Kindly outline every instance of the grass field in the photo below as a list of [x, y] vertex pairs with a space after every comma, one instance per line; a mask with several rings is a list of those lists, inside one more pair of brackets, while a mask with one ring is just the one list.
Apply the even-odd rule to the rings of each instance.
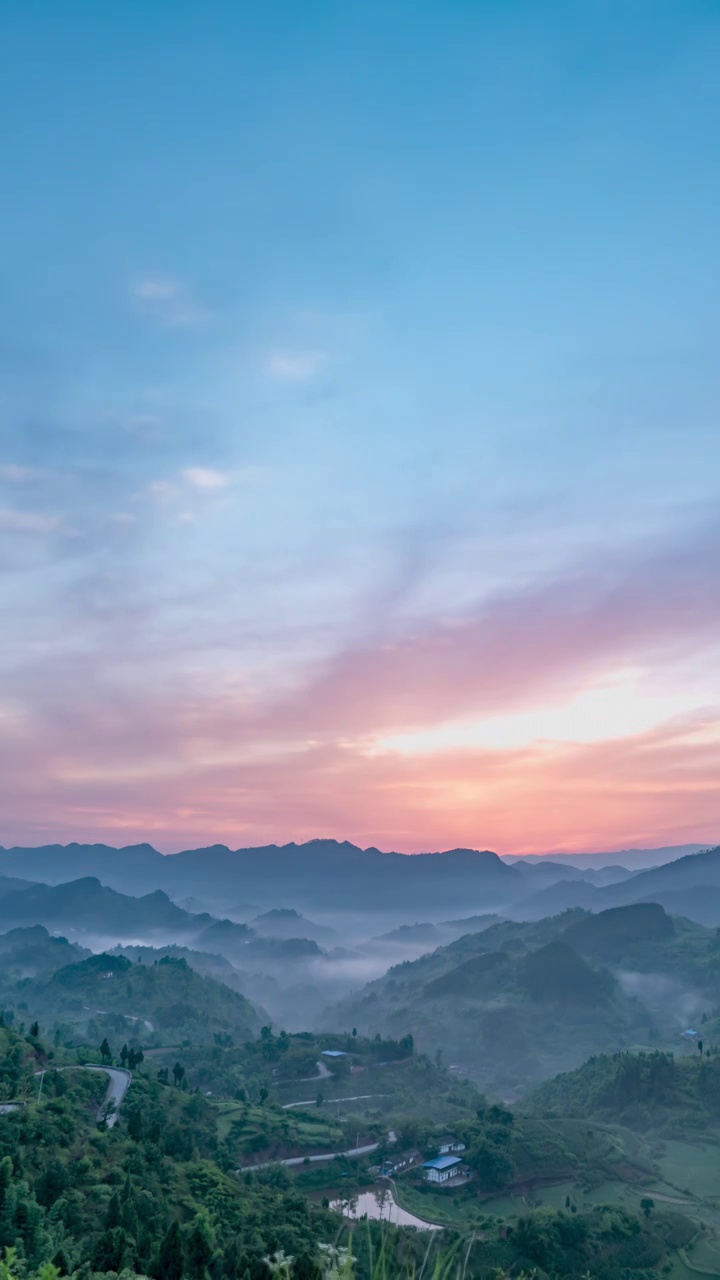
[[693, 1266], [698, 1266], [720, 1277], [720, 1247], [715, 1239], [711, 1241], [701, 1236], [693, 1243], [692, 1247], [685, 1251], [689, 1261]]
[[280, 1150], [295, 1153], [343, 1149], [344, 1135], [332, 1116], [320, 1109], [313, 1111], [280, 1111], [276, 1108], [256, 1106], [234, 1101], [216, 1100], [213, 1105], [218, 1117], [218, 1130], [221, 1140], [234, 1139], [240, 1152], [247, 1153], [268, 1151], [274, 1154]]
[[484, 1215], [483, 1209], [469, 1187], [448, 1193], [439, 1192], [398, 1179], [394, 1186], [394, 1198], [400, 1206], [423, 1220], [445, 1226], [465, 1229], [476, 1224]]
[[667, 1140], [663, 1145], [665, 1149], [658, 1161], [665, 1181], [675, 1187], [720, 1205], [720, 1145], [709, 1143], [703, 1145]]

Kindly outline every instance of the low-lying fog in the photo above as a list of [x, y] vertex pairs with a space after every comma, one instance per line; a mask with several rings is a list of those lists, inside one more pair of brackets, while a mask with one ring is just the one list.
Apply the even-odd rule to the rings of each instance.
[[664, 975], [623, 970], [616, 970], [615, 975], [626, 993], [640, 1000], [660, 1024], [668, 1025], [674, 1023], [680, 1030], [692, 1025], [695, 1018], [703, 1013], [707, 1005], [707, 999], [681, 982]]
[[[312, 920], [283, 907], [256, 916], [233, 913], [234, 923], [246, 925], [253, 932], [247, 942], [234, 940], [231, 947], [218, 942], [211, 946], [191, 936], [162, 931], [123, 933], [71, 928], [61, 930], [64, 936], [96, 953], [116, 950], [147, 963], [167, 953], [185, 957], [192, 966], [241, 992], [265, 1011], [273, 1021], [291, 1031], [311, 1028], [326, 1008], [386, 973], [394, 965], [415, 959], [470, 932], [482, 931], [500, 918], [493, 915], [468, 917], [434, 922], [403, 918], [397, 911], [341, 915], [315, 912]], [[289, 956], [285, 949], [298, 939], [309, 939], [317, 947], [314, 954]], [[194, 907], [210, 905], [193, 902]]]

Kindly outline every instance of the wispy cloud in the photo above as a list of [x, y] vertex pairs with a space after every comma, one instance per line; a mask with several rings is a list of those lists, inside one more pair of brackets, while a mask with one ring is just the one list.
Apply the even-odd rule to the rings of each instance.
[[166, 480], [157, 480], [150, 483], [147, 490], [148, 494], [154, 501], [160, 505], [167, 505], [172, 503], [178, 499], [179, 493], [177, 486], [171, 482]]
[[218, 491], [226, 488], [232, 483], [232, 477], [230, 473], [221, 471], [211, 468], [194, 466], [186, 468], [181, 472], [182, 479], [192, 488], [201, 491]]
[[209, 311], [195, 300], [186, 286], [179, 280], [173, 277], [158, 275], [148, 275], [135, 281], [131, 290], [132, 297], [143, 312], [163, 327], [174, 328], [188, 328], [199, 327], [207, 322], [210, 315]]
[[13, 484], [20, 484], [33, 481], [42, 477], [45, 473], [39, 469], [18, 465], [14, 463], [0, 464], [0, 480]]
[[45, 513], [21, 511], [9, 509], [0, 509], [0, 531], [20, 534], [39, 535], [51, 533], [57, 530], [61, 524], [60, 517]]
[[234, 483], [236, 477], [233, 472], [202, 466], [192, 466], [181, 469], [170, 479], [158, 479], [150, 483], [147, 488], [148, 495], [159, 505], [166, 506], [186, 501], [192, 495], [209, 497], [220, 494]]
[[330, 357], [327, 352], [319, 350], [275, 349], [269, 353], [266, 359], [265, 368], [269, 376], [279, 381], [298, 382], [304, 382], [311, 379], [327, 366]]

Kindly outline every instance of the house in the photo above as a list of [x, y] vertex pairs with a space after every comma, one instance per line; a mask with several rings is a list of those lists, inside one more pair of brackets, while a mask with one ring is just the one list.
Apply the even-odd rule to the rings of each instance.
[[444, 1183], [454, 1177], [460, 1170], [461, 1161], [458, 1156], [444, 1155], [428, 1161], [423, 1164], [426, 1180], [435, 1183]]
[[442, 1156], [444, 1155], [460, 1153], [466, 1151], [466, 1144], [463, 1142], [452, 1137], [445, 1137], [438, 1143], [438, 1155]]
[[385, 1160], [380, 1168], [380, 1177], [391, 1177], [415, 1165], [420, 1158], [420, 1153], [416, 1150], [410, 1150], [397, 1155], [389, 1157]]
[[322, 1050], [321, 1053], [322, 1057], [333, 1059], [339, 1059], [347, 1057], [348, 1055], [345, 1051], [333, 1050]]
[[682, 1033], [683, 1037], [690, 1040], [693, 1040], [697, 1038], [698, 1034], [696, 1030], [690, 1028], [686, 1028]]

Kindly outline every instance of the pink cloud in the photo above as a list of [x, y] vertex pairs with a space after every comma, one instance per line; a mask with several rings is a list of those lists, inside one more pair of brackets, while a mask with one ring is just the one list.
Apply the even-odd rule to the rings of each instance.
[[495, 599], [460, 617], [399, 631], [378, 620], [373, 638], [337, 655], [281, 696], [234, 694], [211, 673], [169, 663], [158, 681], [141, 644], [56, 663], [52, 671], [29, 664], [16, 683], [17, 712], [0, 721], [0, 767], [3, 771], [3, 842], [76, 838], [118, 840], [152, 837], [162, 849], [221, 840], [233, 845], [328, 835], [409, 851], [466, 844], [504, 851], [661, 843], [706, 838], [720, 827], [720, 717], [688, 698], [688, 716], [611, 742], [502, 750], [454, 749], [420, 755], [368, 754], [368, 742], [387, 731], [435, 725], [454, 717], [497, 713], [581, 691], [612, 664], [639, 663], [661, 687], [672, 665], [692, 658], [698, 670], [720, 671], [711, 665], [720, 635], [720, 565], [714, 536], [700, 541]]

